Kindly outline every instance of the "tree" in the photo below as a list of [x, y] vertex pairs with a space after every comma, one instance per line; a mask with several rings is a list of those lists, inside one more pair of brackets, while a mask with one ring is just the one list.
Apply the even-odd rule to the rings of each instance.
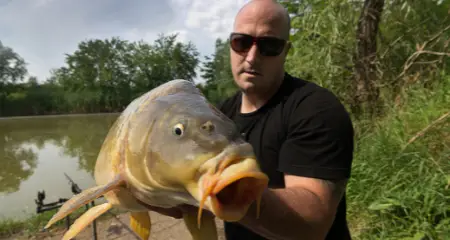
[[22, 80], [27, 73], [26, 65], [24, 59], [11, 48], [3, 45], [0, 40], [0, 83], [16, 82], [18, 80]]
[[[379, 96], [379, 90], [377, 84], [378, 79], [376, 71], [377, 45], [377, 39], [379, 24], [384, 4], [384, 0], [365, 0], [365, 2], [359, 19], [356, 34], [356, 43], [357, 45], [354, 58], [355, 81], [353, 85], [354, 92], [352, 106], [352, 111], [359, 113], [361, 108], [361, 107], [371, 115], [375, 113], [378, 104]], [[366, 107], [362, 107], [363, 104]]]
[[74, 112], [102, 112], [121, 111], [133, 99], [147, 91], [163, 83], [173, 79], [181, 78], [192, 81], [196, 77], [195, 69], [198, 64], [198, 52], [192, 43], [181, 43], [176, 41], [177, 34], [168, 36], [160, 35], [153, 45], [142, 41], [130, 43], [117, 37], [103, 40], [97, 39], [92, 39], [80, 42], [76, 51], [71, 54], [66, 54], [66, 65], [54, 70], [48, 82], [54, 83], [64, 90], [63, 97], [68, 109]]
[[237, 89], [234, 83], [232, 74], [231, 69], [230, 57], [229, 42], [228, 40], [217, 39], [215, 45], [215, 52], [210, 56], [206, 56], [203, 65], [200, 70], [202, 72], [202, 76], [205, 80], [205, 86], [201, 87], [203, 92], [211, 102], [216, 103], [229, 96], [234, 93]]

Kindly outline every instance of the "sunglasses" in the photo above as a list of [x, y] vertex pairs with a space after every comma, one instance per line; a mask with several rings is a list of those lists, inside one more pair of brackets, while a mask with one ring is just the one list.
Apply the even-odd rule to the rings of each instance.
[[250, 35], [246, 34], [238, 33], [230, 33], [230, 46], [235, 52], [242, 53], [246, 52], [255, 44], [257, 45], [259, 52], [262, 56], [278, 56], [283, 51], [284, 47], [287, 42], [286, 40], [274, 37], [267, 36], [259, 37], [254, 37]]

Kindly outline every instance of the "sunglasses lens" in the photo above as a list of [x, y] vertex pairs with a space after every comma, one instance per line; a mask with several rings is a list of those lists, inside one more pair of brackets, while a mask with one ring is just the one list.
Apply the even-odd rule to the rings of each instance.
[[259, 39], [258, 45], [261, 55], [268, 56], [275, 56], [279, 55], [282, 51], [284, 47], [285, 41], [283, 40], [271, 37], [264, 37]]
[[[261, 37], [257, 39], [257, 44], [260, 54], [264, 56], [276, 56], [280, 54], [284, 48], [285, 42], [284, 40], [273, 37]], [[236, 52], [242, 53], [243, 52], [247, 52], [251, 47], [253, 43], [253, 37], [249, 35], [243, 34], [233, 33], [230, 37], [230, 45], [232, 49]]]
[[244, 52], [251, 48], [253, 41], [251, 36], [249, 36], [241, 34], [232, 34], [230, 38], [230, 44], [232, 49], [237, 52]]

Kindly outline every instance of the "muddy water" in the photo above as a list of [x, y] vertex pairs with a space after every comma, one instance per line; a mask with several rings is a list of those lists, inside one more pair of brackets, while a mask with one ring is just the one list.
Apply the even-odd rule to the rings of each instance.
[[65, 173], [77, 183], [79, 187], [84, 189], [94, 185], [93, 170], [98, 152], [108, 131], [119, 114], [94, 114], [90, 115], [76, 115], [10, 118], [0, 119], [0, 219], [10, 218], [22, 219], [36, 212], [36, 200], [38, 191], [45, 191], [44, 203], [56, 201], [60, 198], [70, 198], [72, 194], [70, 185]]

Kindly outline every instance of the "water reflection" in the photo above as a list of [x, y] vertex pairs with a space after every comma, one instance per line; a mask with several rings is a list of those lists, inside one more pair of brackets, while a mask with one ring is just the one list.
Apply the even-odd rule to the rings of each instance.
[[22, 118], [0, 119], [0, 218], [8, 217], [23, 218], [36, 210], [34, 200], [38, 191], [45, 190], [46, 194], [45, 202], [54, 201], [61, 197], [70, 197], [72, 193], [64, 175], [64, 171], [77, 182], [82, 189], [93, 185], [93, 170], [98, 152], [109, 129], [118, 115], [114, 114], [57, 116]]

